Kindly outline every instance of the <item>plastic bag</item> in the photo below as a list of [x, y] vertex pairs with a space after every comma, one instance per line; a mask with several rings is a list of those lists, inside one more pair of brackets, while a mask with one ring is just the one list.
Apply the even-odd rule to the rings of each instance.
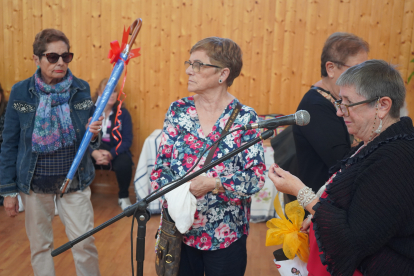
[[295, 275], [302, 276], [307, 276], [308, 274], [307, 268], [307, 264], [304, 262], [297, 256], [296, 255], [294, 259], [289, 259], [284, 255], [283, 250], [284, 249], [279, 249], [274, 252], [273, 251], [274, 257], [275, 257], [274, 262], [276, 265], [281, 276], [291, 276]]

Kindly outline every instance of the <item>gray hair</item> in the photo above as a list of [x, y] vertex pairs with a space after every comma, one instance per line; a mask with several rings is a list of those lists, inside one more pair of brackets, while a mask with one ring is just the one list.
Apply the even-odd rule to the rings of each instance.
[[[382, 60], [376, 60], [372, 59], [364, 62], [358, 65], [349, 68], [339, 77], [336, 83], [339, 86], [351, 86], [355, 87], [356, 93], [367, 99], [370, 99], [382, 97], [389, 97], [392, 101], [392, 105], [389, 113], [392, 118], [400, 118], [400, 109], [403, 107], [406, 93], [404, 82], [398, 70], [396, 70], [394, 66]], [[373, 106], [377, 103], [373, 102], [369, 104]]]

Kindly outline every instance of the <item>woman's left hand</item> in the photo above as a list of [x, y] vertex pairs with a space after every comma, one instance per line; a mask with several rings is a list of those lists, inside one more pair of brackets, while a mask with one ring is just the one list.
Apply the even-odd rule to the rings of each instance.
[[98, 120], [92, 123], [89, 122], [92, 120], [92, 117], [89, 118], [88, 123], [86, 126], [87, 129], [89, 125], [89, 130], [92, 134], [93, 133], [92, 139], [91, 139], [92, 141], [96, 139], [96, 138], [100, 132], [102, 128], [102, 120], [105, 118], [102, 116], [100, 116]]
[[301, 180], [295, 176], [289, 173], [289, 172], [282, 169], [276, 164], [272, 164], [269, 169], [269, 171], [268, 175], [274, 184], [277, 190], [283, 193], [288, 194], [295, 196], [297, 196], [298, 193], [301, 188], [305, 187], [305, 186]]
[[197, 198], [203, 196], [209, 192], [211, 192], [215, 187], [215, 178], [208, 177], [201, 175], [200, 175], [191, 180], [190, 188], [190, 192]]
[[306, 219], [303, 220], [305, 221], [303, 221], [301, 226], [300, 231], [305, 233], [309, 233], [310, 229], [311, 219], [312, 219], [312, 215], [308, 215]]

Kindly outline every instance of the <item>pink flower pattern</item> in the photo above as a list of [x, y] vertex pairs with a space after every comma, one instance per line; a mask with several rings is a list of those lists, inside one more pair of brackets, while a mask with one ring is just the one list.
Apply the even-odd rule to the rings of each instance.
[[[240, 158], [232, 158], [224, 161], [205, 173], [209, 177], [219, 177], [226, 191], [215, 196], [210, 192], [201, 197], [197, 198], [197, 208], [193, 225], [183, 236], [183, 243], [201, 250], [214, 250], [227, 247], [243, 235], [248, 235], [251, 197], [260, 191], [264, 184], [264, 175], [265, 168], [262, 143], [258, 143], [239, 154]], [[236, 98], [226, 108], [209, 133], [203, 133], [198, 118], [198, 114], [195, 106], [193, 97], [187, 97], [172, 103], [167, 113], [164, 124], [163, 133], [156, 161], [151, 175], [151, 179], [154, 189], [162, 186], [181, 177], [195, 164], [201, 153], [218, 139], [230, 115], [238, 102]], [[244, 131], [240, 130], [230, 135], [220, 142], [213, 156], [212, 162], [234, 150], [234, 145], [238, 146], [258, 136], [259, 132], [255, 130]], [[231, 129], [238, 128], [247, 123], [254, 123], [258, 121], [258, 116], [252, 108], [243, 106]], [[205, 153], [194, 170], [196, 171], [203, 167], [207, 153]], [[230, 136], [231, 144], [227, 144]]]

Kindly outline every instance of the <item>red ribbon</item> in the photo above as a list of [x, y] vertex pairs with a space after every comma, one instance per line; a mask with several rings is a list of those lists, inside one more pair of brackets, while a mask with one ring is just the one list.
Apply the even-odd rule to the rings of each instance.
[[[120, 46], [118, 41], [117, 40], [110, 42], [110, 46], [111, 48], [109, 51], [108, 57], [110, 60], [110, 64], [115, 63], [120, 59], [120, 55], [125, 48], [126, 47], [129, 34], [130, 30], [130, 26], [126, 31], [124, 26], [124, 28], [122, 41], [122, 45]], [[135, 48], [137, 49], [131, 49], [127, 59], [128, 60], [124, 61], [125, 65], [127, 65], [130, 59], [140, 56], [140, 48]]]
[[[127, 59], [123, 60], [125, 65], [125, 73], [119, 95], [118, 96], [119, 106], [118, 104], [115, 120], [115, 126], [112, 130], [112, 135], [118, 143], [115, 151], [118, 156], [117, 150], [122, 143], [122, 136], [119, 130], [121, 123], [118, 118], [122, 113], [121, 109], [123, 102], [126, 98], [126, 94], [123, 91], [126, 79], [127, 73], [127, 66], [130, 59], [137, 57], [141, 55], [139, 52], [141, 48], [131, 49]], [[123, 50], [125, 49], [130, 31], [130, 26], [125, 32], [125, 26], [124, 28], [122, 40], [122, 46], [120, 46], [118, 41], [112, 41], [110, 44], [111, 49], [109, 51], [108, 58], [110, 59], [110, 63], [114, 65], [121, 58], [120, 56]], [[119, 138], [115, 135], [118, 134]], [[121, 95], [123, 96], [121, 99]]]
[[[125, 74], [123, 81], [120, 91], [120, 92], [117, 99], [119, 102], [117, 109], [115, 120], [115, 126], [112, 130], [112, 135], [114, 138], [118, 143], [115, 150], [115, 151], [118, 156], [118, 152], [117, 151], [120, 146], [122, 143], [122, 136], [119, 130], [121, 123], [118, 118], [122, 113], [121, 107], [123, 102], [126, 98], [126, 94], [123, 92], [123, 88], [125, 83], [127, 72], [127, 68]], [[121, 99], [121, 95], [125, 96]], [[119, 138], [115, 135], [117, 134], [119, 137]]]

